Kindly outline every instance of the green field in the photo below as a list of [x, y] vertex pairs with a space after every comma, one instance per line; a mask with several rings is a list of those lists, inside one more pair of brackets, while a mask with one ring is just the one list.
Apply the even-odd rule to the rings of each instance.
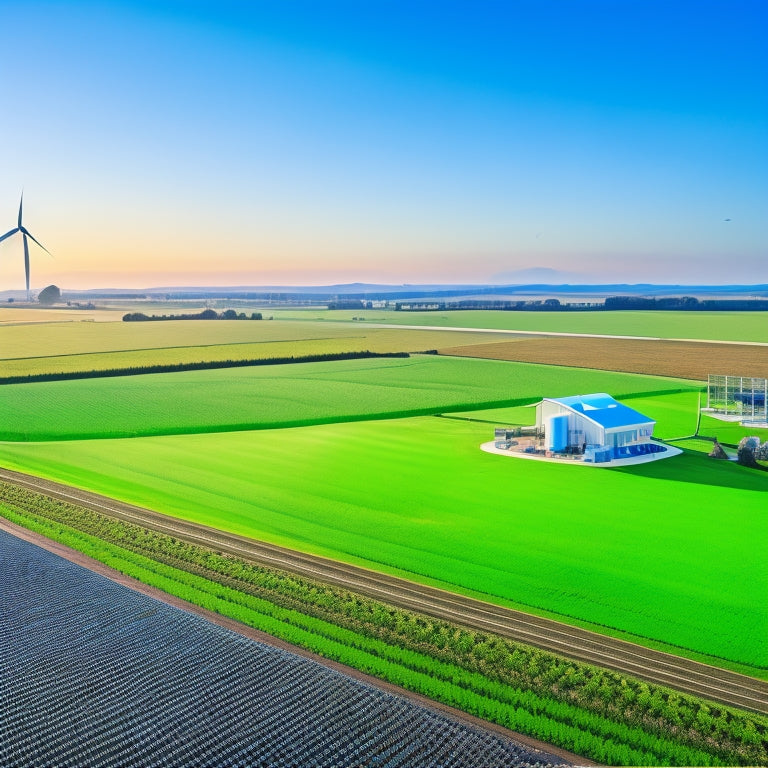
[[758, 436], [762, 442], [768, 441], [768, 429], [748, 426], [742, 426], [738, 423], [727, 422], [717, 419], [702, 413], [699, 431], [699, 435], [716, 438], [721, 442], [734, 445], [738, 444], [742, 437], [749, 436]]
[[431, 417], [258, 432], [177, 436], [115, 441], [78, 441], [67, 444], [1, 445], [2, 465], [80, 486], [181, 517], [344, 560], [367, 563], [482, 594], [520, 606], [670, 644], [686, 650], [753, 667], [756, 675], [768, 668], [768, 617], [767, 504], [768, 484], [765, 474], [693, 454], [621, 470], [554, 465], [485, 454], [478, 447], [493, 434], [489, 425]]
[[617, 396], [641, 392], [657, 392], [674, 388], [699, 389], [697, 384], [676, 379], [487, 360], [428, 356], [399, 359], [372, 359], [299, 364], [10, 385], [0, 386], [0, 407], [4, 416], [0, 429], [0, 439], [29, 441], [137, 436], [300, 425], [386, 416], [398, 416], [534, 400], [542, 395], [559, 396], [580, 392], [605, 391]]
[[275, 318], [292, 319], [348, 320], [362, 313], [366, 323], [390, 323], [410, 325], [502, 329], [530, 331], [642, 336], [661, 338], [707, 339], [733, 341], [768, 342], [768, 312], [706, 312], [650, 311], [540, 312], [468, 310], [418, 312], [385, 310], [317, 310], [274, 310]]

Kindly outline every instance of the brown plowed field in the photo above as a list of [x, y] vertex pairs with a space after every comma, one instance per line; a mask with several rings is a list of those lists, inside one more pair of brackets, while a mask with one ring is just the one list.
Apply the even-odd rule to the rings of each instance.
[[768, 378], [768, 347], [744, 345], [656, 340], [638, 340], [568, 337], [537, 337], [524, 339], [440, 348], [439, 354], [502, 360], [547, 364], [676, 377], [704, 381], [709, 373]]

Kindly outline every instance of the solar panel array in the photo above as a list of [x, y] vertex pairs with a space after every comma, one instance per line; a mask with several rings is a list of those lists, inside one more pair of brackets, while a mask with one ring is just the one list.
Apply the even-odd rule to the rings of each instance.
[[147, 768], [151, 766], [282, 766], [339, 768], [343, 766], [453, 766], [457, 768], [555, 765], [563, 761], [372, 687], [302, 657], [251, 640], [121, 586], [17, 538], [0, 531], [0, 765]]

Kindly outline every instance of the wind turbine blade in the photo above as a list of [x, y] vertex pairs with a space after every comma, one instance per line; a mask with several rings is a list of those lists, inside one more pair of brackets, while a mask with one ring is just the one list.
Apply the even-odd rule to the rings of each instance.
[[20, 230], [23, 234], [25, 238], [26, 243], [26, 236], [33, 240], [36, 244], [50, 255], [52, 255], [37, 239], [32, 236], [26, 228], [20, 226]]
[[25, 258], [25, 265], [26, 287], [27, 295], [29, 299], [30, 287], [30, 273], [29, 252], [27, 234], [23, 233], [24, 254]]
[[7, 238], [20, 231], [18, 227], [11, 230], [0, 237], [0, 242], [1, 242]]
[[18, 228], [21, 229], [22, 225], [22, 217], [23, 195], [23, 189], [22, 191], [20, 201], [19, 211], [18, 218]]

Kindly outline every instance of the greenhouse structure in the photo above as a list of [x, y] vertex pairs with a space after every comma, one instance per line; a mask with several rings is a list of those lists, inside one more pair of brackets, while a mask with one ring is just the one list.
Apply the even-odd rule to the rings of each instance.
[[745, 424], [761, 424], [768, 421], [768, 414], [766, 408], [766, 402], [768, 398], [768, 379], [727, 375], [716, 375], [710, 374], [708, 378], [707, 397], [707, 411], [713, 416], [741, 422]]

